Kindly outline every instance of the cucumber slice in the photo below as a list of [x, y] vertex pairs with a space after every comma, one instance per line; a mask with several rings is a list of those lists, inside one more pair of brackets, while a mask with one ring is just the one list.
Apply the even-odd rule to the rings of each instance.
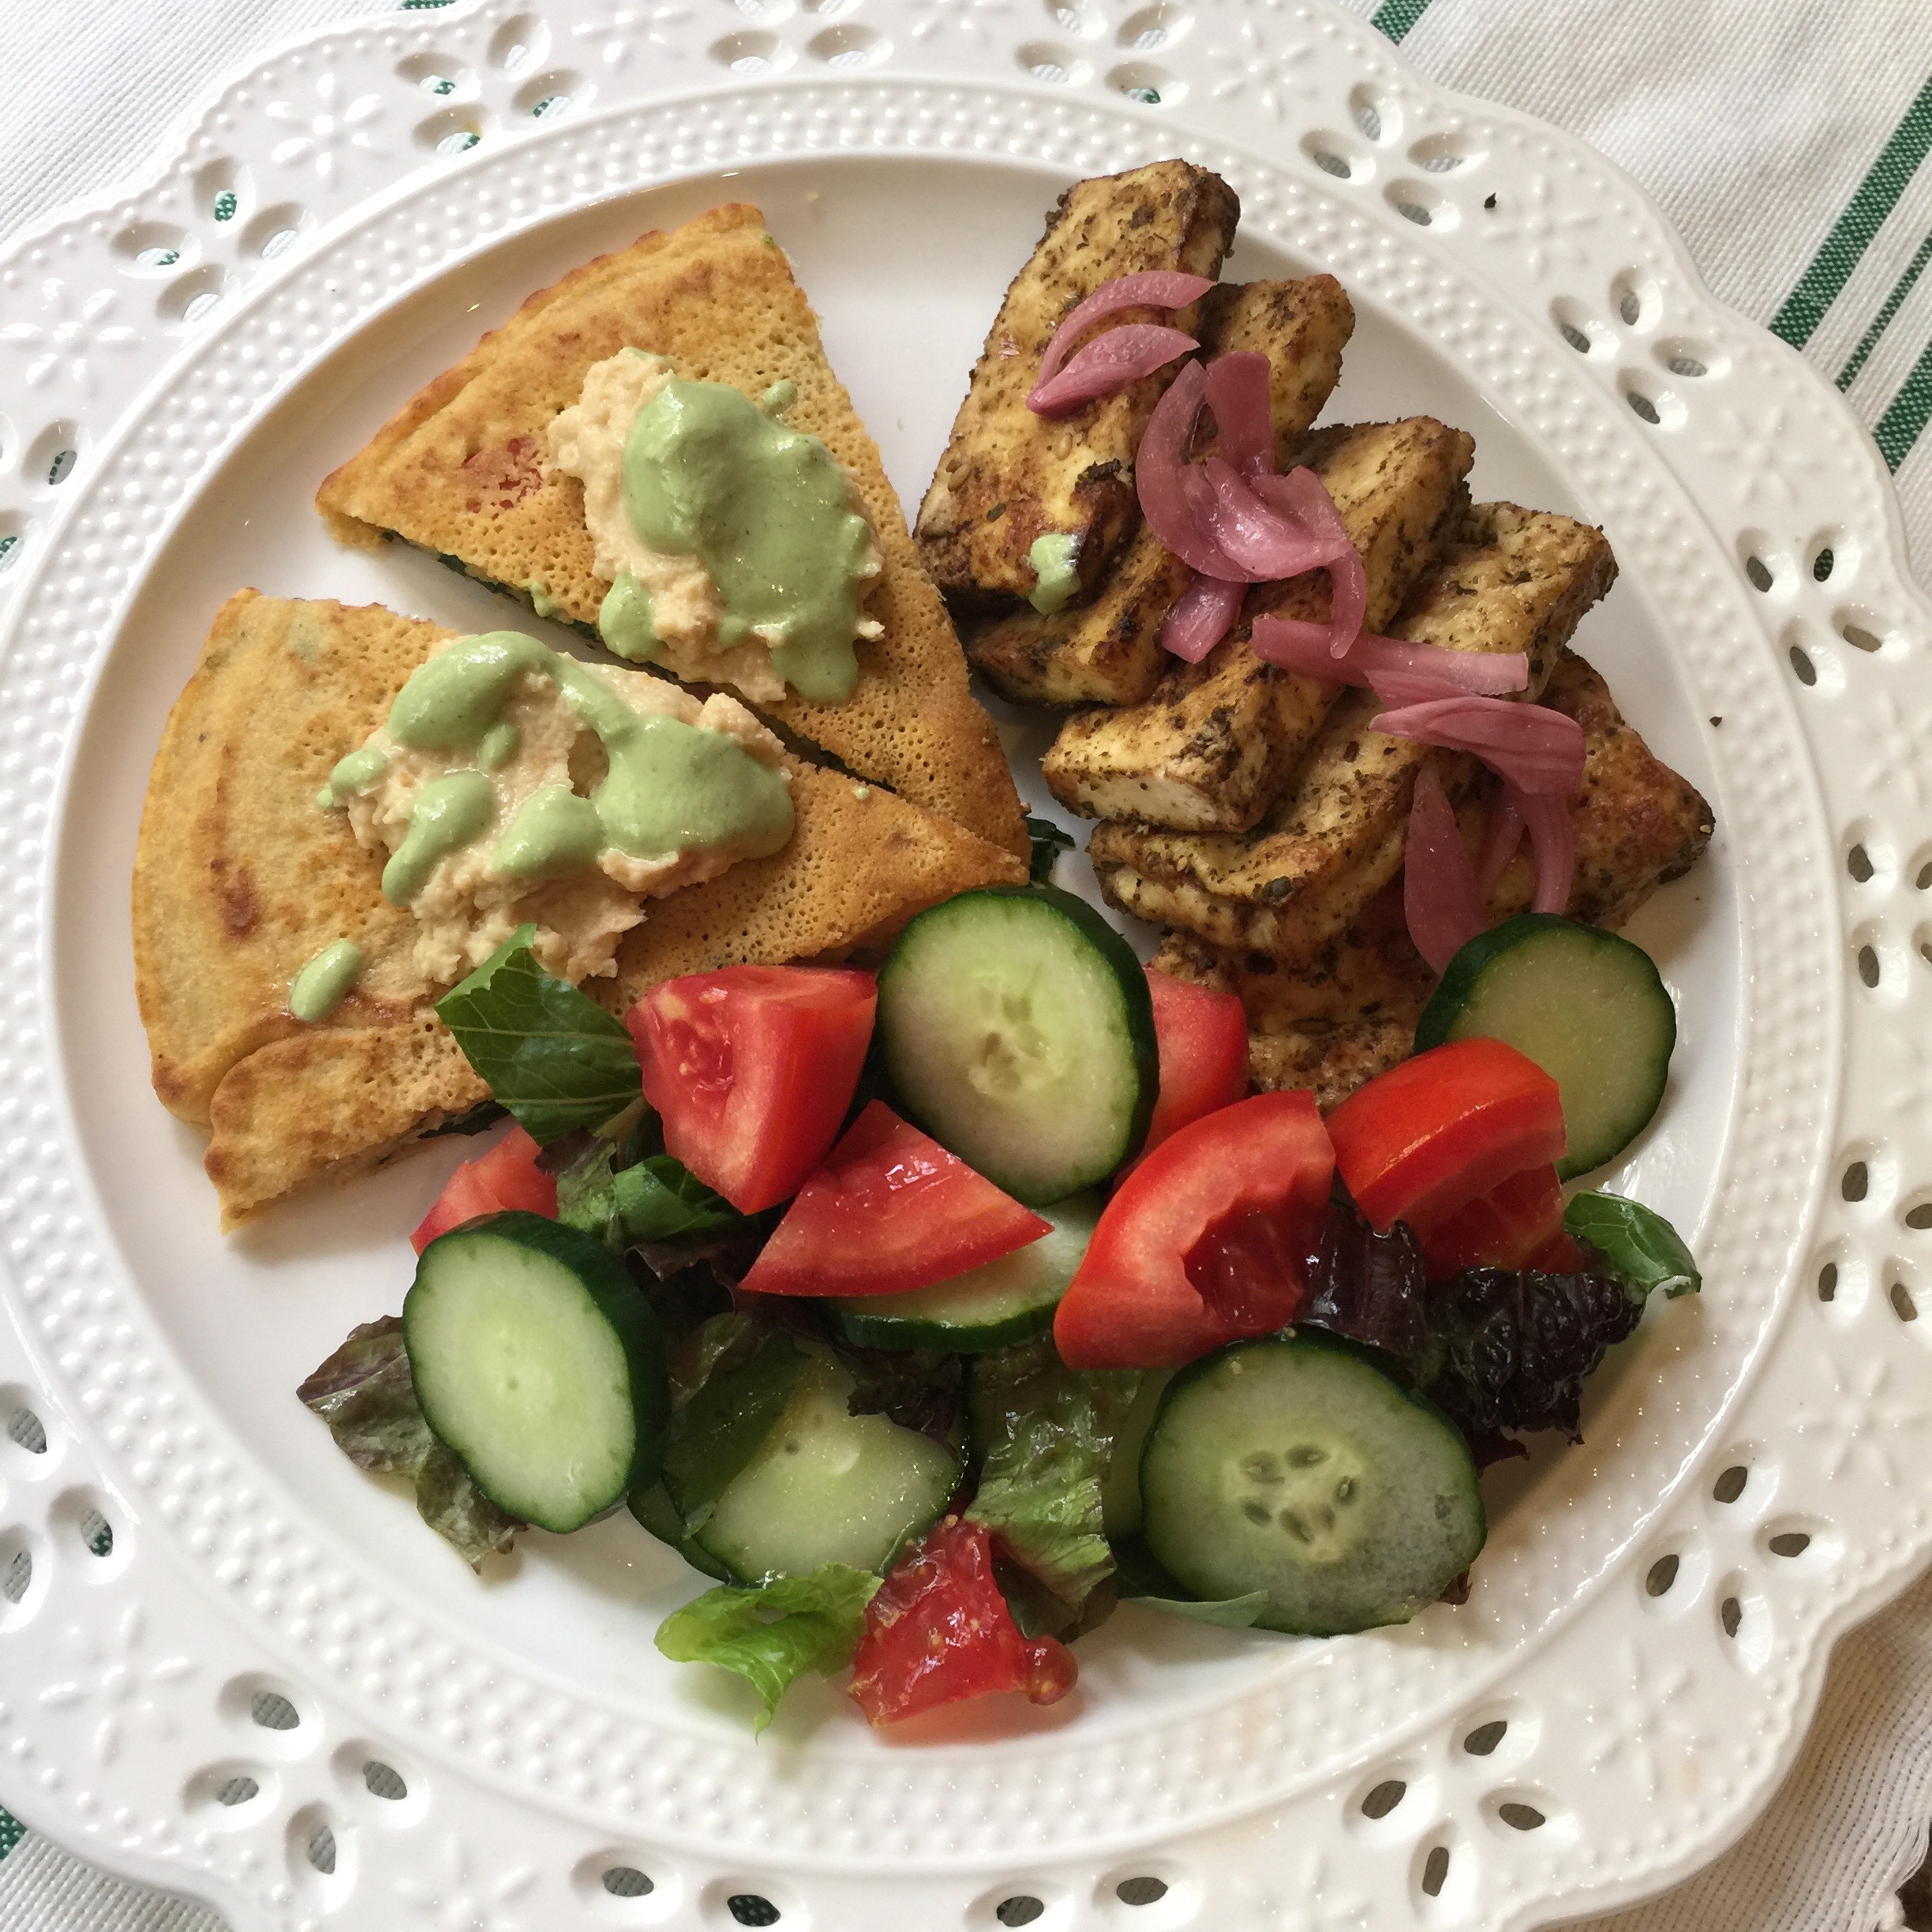
[[848, 1368], [811, 1348], [790, 1400], [757, 1451], [718, 1495], [693, 1538], [702, 1548], [747, 1584], [758, 1585], [777, 1575], [802, 1575], [833, 1561], [863, 1570], [882, 1570], [906, 1541], [938, 1518], [958, 1486], [960, 1459], [942, 1443], [875, 1413], [854, 1417], [848, 1406], [856, 1383]]
[[1005, 1256], [926, 1288], [901, 1294], [830, 1301], [825, 1305], [834, 1327], [844, 1338], [859, 1346], [964, 1354], [987, 1352], [1033, 1338], [1050, 1329], [1056, 1309], [1084, 1256], [1103, 1204], [1097, 1193], [1088, 1191], [1042, 1210], [1053, 1231]]
[[1184, 1370], [1170, 1386], [1148, 1439], [1141, 1462], [1142, 1533], [1150, 1554], [1196, 1599], [1216, 1602], [1265, 1592], [1270, 1605], [1256, 1620], [1267, 1628], [1327, 1635], [1408, 1620], [1468, 1567], [1484, 1544], [1486, 1523], [1474, 1466], [1461, 1436], [1436, 1409], [1402, 1390], [1353, 1349], [1305, 1331], [1230, 1346]]
[[1025, 1203], [1050, 1204], [1106, 1178], [1140, 1150], [1158, 1091], [1158, 1053], [1145, 974], [1125, 941], [1087, 904], [1051, 886], [1000, 887], [966, 892], [919, 915], [903, 932], [879, 976], [877, 1028], [887, 1072], [911, 1118], [975, 1169]]
[[403, 1335], [417, 1398], [431, 1429], [456, 1455], [484, 1494], [509, 1514], [548, 1530], [573, 1530], [656, 1477], [661, 1458], [669, 1401], [663, 1343], [649, 1303], [607, 1247], [588, 1235], [535, 1214], [509, 1211], [442, 1234], [424, 1250], [403, 1308]]
[[1551, 915], [1525, 913], [1466, 943], [1451, 961], [1417, 1028], [1417, 1051], [1473, 1035], [1496, 1038], [1518, 1049], [1556, 1080], [1561, 1090], [1567, 1147], [1557, 1172], [1567, 1180], [1603, 1165], [1623, 1150], [1651, 1119], [1662, 1099], [1677, 1032], [1674, 1005], [1653, 962], [1642, 949], [1616, 934]]

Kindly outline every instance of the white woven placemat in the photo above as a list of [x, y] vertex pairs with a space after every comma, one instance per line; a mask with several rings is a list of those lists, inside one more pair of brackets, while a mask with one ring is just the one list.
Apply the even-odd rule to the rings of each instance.
[[[1678, 227], [1716, 293], [1800, 349], [1848, 397], [1895, 473], [1919, 575], [1932, 570], [1932, 5], [1926, 0], [1874, 0], [1859, 9], [1790, 0], [1342, 0], [1387, 33], [1432, 79], [1546, 118], [1589, 140], [1643, 184]], [[1592, 1923], [1588, 1932], [1867, 1932], [1903, 1923], [1893, 1893], [1923, 1857], [1932, 1805], [1932, 1578], [1840, 1646], [1806, 1750], [1766, 1814], [1736, 1848], [1700, 1876], [1644, 1908]], [[294, 31], [389, 10], [410, 0], [144, 0], [139, 5], [0, 0], [11, 98], [0, 114], [0, 236], [132, 172], [221, 71]], [[102, 1875], [39, 1838], [0, 1829], [0, 1932], [221, 1932], [207, 1911]]]

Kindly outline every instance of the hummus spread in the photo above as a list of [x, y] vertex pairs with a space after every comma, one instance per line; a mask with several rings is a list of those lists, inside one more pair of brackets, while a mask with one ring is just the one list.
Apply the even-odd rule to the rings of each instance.
[[634, 661], [657, 661], [684, 680], [729, 684], [756, 702], [779, 702], [789, 687], [819, 700], [842, 701], [857, 680], [852, 640], [878, 637], [882, 627], [859, 612], [860, 593], [882, 570], [882, 552], [856, 488], [818, 440], [779, 423], [789, 385], [779, 384], [758, 403], [726, 385], [678, 380], [667, 358], [628, 347], [587, 369], [579, 399], [551, 422], [548, 468], [580, 479], [596, 573], [612, 586], [600, 614], [599, 631], [611, 650]]
[[485, 960], [522, 923], [535, 924], [534, 953], [547, 970], [572, 983], [612, 972], [617, 939], [645, 916], [642, 903], [780, 848], [792, 829], [788, 780], [779, 741], [733, 698], [720, 693], [702, 701], [661, 677], [567, 659], [517, 632], [449, 640], [411, 676], [383, 727], [340, 763], [320, 803], [346, 805], [356, 839], [368, 850], [388, 852], [382, 889], [417, 917], [416, 964], [432, 983], [451, 983]]

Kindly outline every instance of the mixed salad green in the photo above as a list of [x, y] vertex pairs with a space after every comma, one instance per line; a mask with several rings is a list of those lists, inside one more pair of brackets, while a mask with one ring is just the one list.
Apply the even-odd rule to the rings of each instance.
[[1634, 1200], [1562, 1189], [1581, 1118], [1597, 1164], [1639, 1132], [1661, 1095], [1675, 1019], [1651, 962], [1628, 943], [1537, 915], [1497, 927], [1445, 975], [1423, 1050], [1321, 1118], [1306, 1093], [1247, 1093], [1245, 1020], [1236, 999], [1147, 970], [1084, 903], [1039, 882], [962, 894], [914, 919], [882, 968], [735, 966], [657, 986], [621, 1021], [537, 965], [523, 931], [441, 1002], [440, 1012], [512, 1125], [454, 1175], [414, 1236], [419, 1265], [401, 1312], [358, 1327], [299, 1391], [359, 1466], [410, 1479], [424, 1519], [477, 1563], [530, 1524], [563, 1533], [620, 1507], [714, 1582], [658, 1631], [665, 1655], [734, 1670], [757, 1690], [762, 1724], [799, 1674], [852, 1669], [851, 1694], [878, 1724], [997, 1690], [1050, 1702], [1075, 1680], [1071, 1644], [1127, 1598], [1221, 1624], [1326, 1636], [1402, 1620], [1459, 1588], [1486, 1535], [1478, 1470], [1539, 1429], [1578, 1436], [1582, 1380], [1636, 1325], [1649, 1294], [1696, 1289], [1696, 1264], [1668, 1224]]

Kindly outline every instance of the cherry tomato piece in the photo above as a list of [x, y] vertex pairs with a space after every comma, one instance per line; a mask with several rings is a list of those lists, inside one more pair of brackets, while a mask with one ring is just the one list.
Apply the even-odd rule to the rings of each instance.
[[556, 1180], [537, 1165], [540, 1147], [522, 1126], [513, 1125], [507, 1134], [481, 1155], [462, 1164], [452, 1174], [429, 1212], [411, 1236], [412, 1245], [418, 1255], [436, 1236], [467, 1221], [509, 1209], [520, 1209], [556, 1219], [558, 1206]]
[[1528, 1058], [1498, 1039], [1472, 1036], [1427, 1050], [1371, 1080], [1344, 1100], [1327, 1118], [1338, 1167], [1360, 1210], [1380, 1231], [1406, 1220], [1424, 1239], [1463, 1206], [1522, 1170], [1554, 1163], [1563, 1152], [1565, 1135], [1558, 1083]]
[[1430, 1279], [1443, 1280], [1468, 1267], [1522, 1268], [1531, 1265], [1534, 1257], [1562, 1231], [1563, 1207], [1561, 1185], [1553, 1163], [1524, 1169], [1463, 1206], [1432, 1230], [1422, 1245], [1426, 1271]]
[[938, 1707], [998, 1691], [1019, 1690], [1035, 1704], [1051, 1704], [1066, 1694], [1077, 1676], [1077, 1664], [1066, 1647], [1052, 1638], [1022, 1638], [994, 1576], [990, 1533], [984, 1526], [949, 1515], [889, 1573], [867, 1608], [849, 1693], [875, 1726], [897, 1721]]
[[740, 1286], [747, 1293], [848, 1297], [903, 1292], [930, 1285], [1011, 1252], [1051, 1231], [1051, 1223], [1017, 1202], [878, 1100], [871, 1101], [803, 1186]]
[[653, 989], [633, 1006], [627, 1019], [642, 1068], [644, 1096], [661, 1116], [667, 1151], [743, 1213], [758, 1212], [793, 1196], [831, 1148], [855, 1094], [871, 1037], [876, 1001], [874, 975], [856, 969], [739, 965], [669, 980]]
[[1181, 980], [1151, 968], [1146, 969], [1158, 1040], [1159, 1092], [1142, 1151], [1143, 1156], [1182, 1126], [1243, 1098], [1248, 1089], [1248, 1032], [1245, 1013], [1238, 998]]
[[1081, 1264], [1057, 1311], [1054, 1337], [1062, 1358], [1073, 1368], [1178, 1367], [1230, 1340], [1270, 1332], [1292, 1320], [1303, 1294], [1306, 1266], [1327, 1211], [1335, 1155], [1312, 1095], [1303, 1091], [1264, 1093], [1221, 1109], [1178, 1130], [1141, 1161], [1121, 1183], [1103, 1211]]

